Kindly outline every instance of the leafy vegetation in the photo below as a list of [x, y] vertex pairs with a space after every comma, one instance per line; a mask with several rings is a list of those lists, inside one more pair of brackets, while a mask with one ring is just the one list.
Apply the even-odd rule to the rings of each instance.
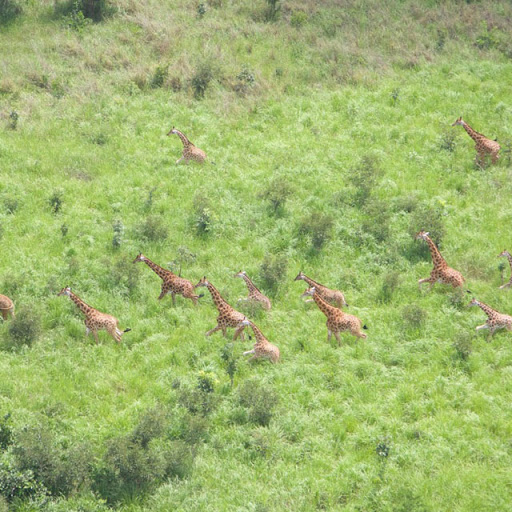
[[[512, 9], [509, 1], [276, 1], [134, 2], [129, 0], [45, 1], [0, 0], [0, 62], [0, 230], [3, 257], [0, 261], [0, 292], [15, 300], [17, 317], [0, 323], [0, 511], [166, 512], [170, 510], [494, 511], [508, 509], [511, 501], [510, 460], [512, 434], [510, 333], [497, 332], [490, 343], [474, 328], [486, 322], [482, 310], [465, 308], [470, 297], [437, 284], [430, 293], [416, 284], [432, 270], [428, 247], [413, 234], [427, 229], [450, 265], [462, 272], [473, 295], [502, 312], [512, 313], [512, 295], [497, 287], [510, 276], [508, 266], [499, 267], [496, 257], [509, 243], [512, 112], [510, 105]], [[282, 363], [248, 364], [243, 354], [256, 341], [224, 339], [220, 332], [204, 337], [218, 314], [207, 292], [196, 306], [181, 297], [157, 300], [161, 281], [145, 266], [131, 264], [139, 251], [195, 283], [205, 274], [232, 305], [242, 294], [242, 284], [231, 276], [242, 267], [272, 300], [272, 311], [246, 310], [268, 338], [280, 348]], [[369, 327], [364, 342], [343, 333], [341, 347], [326, 342], [325, 318], [315, 305], [299, 299], [305, 284], [292, 281], [300, 269], [321, 283], [344, 291], [351, 311]], [[119, 346], [103, 331], [98, 345], [86, 337], [82, 314], [57, 291], [68, 285], [89, 304], [111, 314], [131, 329]], [[474, 145], [461, 128], [450, 126], [461, 114], [474, 128], [502, 144], [499, 164], [476, 169]], [[182, 150], [180, 140], [165, 135], [174, 124], [209, 155], [205, 165], [174, 165]]]

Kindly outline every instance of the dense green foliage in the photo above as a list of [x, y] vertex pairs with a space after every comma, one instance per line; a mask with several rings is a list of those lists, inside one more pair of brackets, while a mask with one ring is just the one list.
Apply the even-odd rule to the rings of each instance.
[[[419, 229], [429, 230], [450, 265], [462, 272], [473, 295], [503, 312], [512, 313], [512, 296], [498, 287], [509, 274], [495, 257], [512, 243], [507, 235], [512, 187], [512, 7], [508, 1], [410, 0], [187, 2], [112, 0], [52, 1], [0, 0], [0, 292], [14, 299], [18, 318], [0, 323], [0, 510], [69, 512], [202, 510], [505, 511], [512, 500], [510, 462], [512, 451], [512, 335], [500, 331], [489, 344], [474, 328], [486, 320], [481, 310], [465, 308], [470, 297], [437, 284], [431, 292], [418, 290], [417, 280], [429, 275], [431, 263], [427, 245], [412, 238]], [[161, 280], [142, 263], [131, 264], [139, 252], [196, 283], [205, 274], [228, 301], [249, 315], [281, 352], [281, 364], [248, 364], [241, 355], [255, 341], [231, 342], [219, 333], [204, 338], [218, 316], [207, 290], [197, 307], [181, 297], [157, 300]], [[300, 298], [305, 283], [292, 281], [300, 269], [325, 285], [342, 290], [353, 312], [369, 327], [363, 342], [344, 334], [342, 347], [326, 342], [325, 316]], [[98, 345], [84, 334], [83, 318], [73, 303], [56, 293], [68, 285], [90, 305], [116, 316], [127, 332], [119, 346], [103, 331]], [[462, 128], [449, 126], [460, 114], [476, 129], [502, 144], [501, 159], [495, 167], [476, 168], [474, 145]], [[183, 150], [178, 137], [165, 137], [173, 124], [209, 155], [206, 165], [174, 165]], [[237, 301], [248, 293], [242, 281], [231, 276], [242, 268], [274, 302], [270, 313]]]

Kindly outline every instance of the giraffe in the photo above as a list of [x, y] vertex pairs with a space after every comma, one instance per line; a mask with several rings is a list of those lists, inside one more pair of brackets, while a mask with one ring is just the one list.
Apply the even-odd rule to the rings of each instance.
[[279, 362], [280, 352], [278, 347], [269, 342], [258, 327], [251, 321], [246, 318], [245, 317], [239, 325], [242, 326], [251, 326], [254, 334], [257, 341], [254, 345], [253, 349], [243, 353], [244, 356], [251, 354], [254, 355], [248, 360], [249, 362], [261, 358], [269, 359], [273, 363]]
[[194, 305], [197, 305], [197, 299], [204, 295], [196, 295], [194, 292], [194, 287], [191, 282], [178, 276], [172, 272], [161, 267], [146, 257], [141, 252], [134, 260], [133, 264], [142, 261], [149, 267], [162, 279], [162, 283], [161, 292], [158, 298], [159, 301], [167, 294], [171, 294], [173, 305], [175, 305], [175, 295], [177, 294], [190, 299], [193, 301]]
[[475, 148], [477, 152], [476, 161], [477, 165], [483, 166], [486, 155], [489, 154], [491, 157], [492, 164], [496, 163], [499, 157], [500, 145], [495, 141], [489, 139], [482, 134], [478, 133], [472, 128], [460, 117], [451, 125], [454, 126], [461, 125], [475, 142]]
[[9, 313], [13, 319], [14, 318], [15, 318], [14, 308], [14, 304], [12, 300], [8, 297], [0, 294], [0, 311], [2, 315], [3, 320], [6, 321], [8, 318]]
[[[329, 342], [333, 333], [334, 334], [339, 346], [341, 345], [341, 339], [339, 333], [344, 331], [348, 331], [353, 335], [359, 338], [367, 338], [366, 334], [361, 332], [361, 320], [357, 317], [353, 315], [345, 313], [341, 310], [331, 305], [322, 298], [318, 292], [316, 292], [316, 287], [310, 287], [302, 295], [302, 297], [308, 296], [312, 296], [317, 305], [327, 318], [327, 324], [328, 336], [327, 341]], [[367, 330], [367, 327], [363, 324], [362, 328]]]
[[206, 153], [194, 145], [182, 132], [178, 130], [173, 127], [167, 134], [169, 136], [175, 133], [180, 138], [183, 144], [183, 152], [182, 157], [177, 160], [176, 163], [177, 164], [183, 160], [187, 162], [193, 160], [202, 163], [206, 160]]
[[85, 316], [86, 335], [88, 335], [92, 332], [97, 345], [99, 342], [97, 331], [100, 330], [106, 330], [118, 344], [120, 344], [122, 335], [127, 332], [131, 331], [130, 327], [122, 331], [118, 328], [118, 320], [113, 316], [99, 311], [88, 305], [75, 294], [72, 292], [69, 286], [62, 289], [57, 295], [59, 296], [66, 295], [71, 299]]
[[[304, 280], [310, 287], [314, 287], [319, 295], [325, 300], [332, 305], [336, 305], [339, 309], [343, 306], [348, 307], [348, 305], [342, 292], [337, 290], [332, 290], [308, 277], [307, 277], [301, 270], [295, 279], [295, 281]], [[312, 302], [314, 299], [309, 299], [305, 302]]]
[[212, 284], [204, 276], [195, 287], [207, 287], [211, 294], [212, 298], [219, 313], [217, 320], [217, 326], [205, 333], [206, 337], [221, 329], [225, 337], [226, 335], [226, 327], [232, 327], [236, 328], [233, 340], [236, 340], [239, 335], [241, 340], [244, 340], [244, 335], [243, 331], [246, 325], [240, 325], [246, 316], [237, 311], [228, 304]]
[[253, 283], [245, 271], [240, 271], [233, 276], [236, 278], [240, 278], [244, 279], [248, 289], [249, 293], [248, 298], [244, 300], [246, 300], [255, 302], [260, 304], [264, 310], [271, 310], [271, 304], [270, 299], [263, 294]]
[[417, 283], [421, 289], [421, 283], [430, 282], [429, 291], [436, 282], [446, 284], [450, 284], [455, 288], [462, 287], [465, 280], [461, 273], [449, 267], [432, 239], [428, 236], [429, 232], [421, 231], [415, 235], [415, 239], [422, 239], [426, 241], [429, 247], [434, 267], [429, 278], [420, 279]]
[[487, 323], [476, 327], [476, 331], [483, 329], [489, 329], [488, 342], [494, 333], [498, 329], [505, 328], [510, 331], [512, 328], [512, 316], [500, 313], [493, 309], [487, 305], [473, 298], [467, 306], [477, 306], [481, 308], [488, 317]]
[[[512, 270], [512, 256], [507, 250], [503, 250], [498, 256], [499, 257], [507, 257], [508, 261]], [[499, 288], [502, 289], [512, 286], [512, 274], [508, 282], [500, 286]]]

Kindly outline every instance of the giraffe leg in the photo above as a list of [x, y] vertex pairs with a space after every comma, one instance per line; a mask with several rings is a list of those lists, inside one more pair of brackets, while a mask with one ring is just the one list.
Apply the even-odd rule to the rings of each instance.
[[175, 306], [175, 294], [176, 296], [175, 292], [171, 292], [171, 295], [173, 306]]
[[162, 287], [160, 295], [159, 295], [157, 300], [161, 300], [167, 293], [167, 291], [163, 288], [165, 287]]
[[484, 329], [489, 329], [489, 327], [487, 323], [476, 327], [476, 331], [478, 331]]
[[6, 321], [8, 318], [8, 311], [6, 310], [2, 310], [2, 316], [4, 321]]
[[508, 282], [499, 287], [499, 289], [502, 289], [507, 288], [511, 286], [512, 286], [512, 280]]
[[14, 319], [15, 318], [14, 305], [10, 310], [11, 317]]
[[341, 346], [341, 338], [339, 332], [335, 331], [334, 334], [336, 339], [338, 343], [338, 346]]
[[424, 283], [431, 283], [431, 287], [432, 285], [432, 278], [430, 277], [428, 278], [421, 279], [418, 281], [418, 285], [421, 291], [421, 285]]
[[245, 327], [246, 326], [243, 326], [236, 329], [233, 340], [236, 340], [240, 335], [240, 338], [243, 342], [245, 339], [245, 337], [243, 332]]
[[96, 330], [92, 330], [92, 332], [96, 342], [96, 344], [100, 344], [99, 343], [98, 335]]
[[492, 164], [495, 164], [499, 158], [499, 156], [498, 151], [495, 151], [491, 153], [491, 158]]
[[244, 357], [245, 356], [251, 354], [255, 354], [255, 350], [253, 350], [255, 349], [243, 352]]
[[328, 334], [327, 341], [330, 342], [332, 335], [332, 331], [328, 329]]
[[206, 336], [208, 337], [209, 336], [215, 332], [221, 329], [225, 330], [220, 326], [218, 324], [216, 327], [206, 332], [205, 335]]
[[178, 164], [182, 161], [184, 160], [184, 156], [183, 156], [177, 160], [176, 163], [177, 164]]

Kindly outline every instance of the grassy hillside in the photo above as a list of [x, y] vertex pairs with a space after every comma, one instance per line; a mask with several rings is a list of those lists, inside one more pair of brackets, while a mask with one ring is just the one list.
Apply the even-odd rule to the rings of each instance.
[[[0, 323], [0, 495], [0, 511], [144, 511], [195, 510], [504, 511], [511, 501], [512, 355], [509, 332], [498, 332], [490, 343], [474, 329], [486, 321], [482, 310], [465, 308], [471, 297], [436, 284], [432, 292], [418, 290], [417, 281], [429, 275], [432, 263], [426, 245], [412, 237], [420, 229], [429, 230], [450, 265], [462, 272], [473, 295], [502, 312], [512, 313], [512, 295], [498, 286], [509, 277], [508, 263], [495, 257], [510, 244], [511, 149], [512, 9], [509, 2], [286, 1], [274, 14], [265, 2], [100, 2], [94, 23], [83, 16], [88, 3], [0, 1], [0, 243], [0, 292], [16, 301], [17, 320]], [[215, 326], [217, 313], [207, 290], [197, 307], [181, 297], [158, 300], [161, 279], [142, 263], [131, 264], [139, 252], [196, 283], [205, 274], [229, 302], [250, 316], [281, 352], [281, 364], [248, 364], [242, 354], [253, 344], [203, 334]], [[300, 298], [305, 284], [292, 281], [300, 270], [326, 285], [343, 290], [353, 313], [369, 326], [364, 342], [344, 333], [342, 347], [326, 342], [325, 316]], [[87, 303], [120, 319], [121, 328], [131, 327], [119, 346], [103, 331], [98, 345], [84, 334], [83, 318], [72, 302], [56, 294], [67, 284]], [[461, 114], [475, 129], [502, 144], [499, 164], [482, 169], [474, 165], [474, 144], [461, 127], [450, 126]], [[233, 274], [243, 268], [274, 303], [269, 313], [237, 303], [248, 291]], [[173, 124], [209, 155], [206, 165], [175, 165], [183, 149], [178, 137], [165, 137]]]

